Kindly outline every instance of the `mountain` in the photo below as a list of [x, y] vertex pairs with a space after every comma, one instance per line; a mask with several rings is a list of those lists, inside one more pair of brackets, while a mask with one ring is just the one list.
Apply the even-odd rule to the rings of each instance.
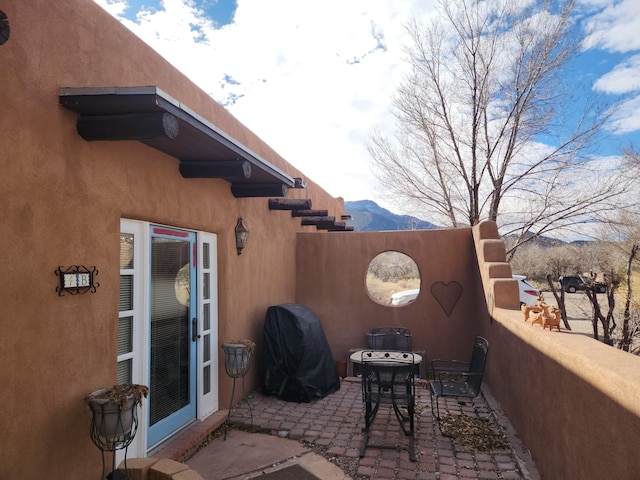
[[353, 217], [351, 223], [354, 227], [354, 231], [379, 231], [402, 230], [434, 229], [439, 227], [427, 221], [424, 221], [412, 216], [395, 214], [381, 207], [374, 202], [369, 200], [362, 200], [358, 201], [345, 201], [345, 212]]

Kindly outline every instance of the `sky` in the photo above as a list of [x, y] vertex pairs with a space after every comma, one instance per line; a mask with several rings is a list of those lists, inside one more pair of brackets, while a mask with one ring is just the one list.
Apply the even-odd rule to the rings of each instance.
[[[433, 14], [437, 0], [326, 0], [319, 3], [301, 0], [94, 0], [168, 60], [294, 166], [332, 195], [349, 201], [369, 199], [397, 213], [407, 213], [384, 196], [371, 171], [372, 162], [365, 146], [374, 128], [387, 132], [393, 132], [394, 122], [390, 108], [394, 90], [407, 66], [403, 49], [409, 42], [404, 26], [414, 17], [424, 19]], [[630, 145], [640, 146], [640, 0], [578, 0], [582, 25], [590, 31], [583, 54], [571, 69], [572, 77], [566, 79], [599, 96], [606, 102], [625, 101], [612, 122], [612, 134], [602, 148], [602, 155], [616, 155]]]

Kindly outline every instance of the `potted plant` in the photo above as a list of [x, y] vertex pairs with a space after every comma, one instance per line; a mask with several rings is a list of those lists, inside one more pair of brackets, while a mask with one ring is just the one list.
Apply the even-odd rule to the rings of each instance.
[[136, 432], [132, 430], [137, 423], [137, 418], [135, 407], [142, 404], [142, 398], [148, 395], [148, 386], [133, 384], [120, 384], [97, 390], [87, 395], [84, 400], [89, 406], [93, 415], [92, 422], [92, 431], [104, 439], [109, 444], [121, 443], [131, 439]]
[[252, 354], [255, 349], [255, 343], [250, 340], [236, 340], [223, 343], [222, 347], [225, 353], [225, 368], [228, 375], [233, 378], [243, 377], [247, 372], [249, 368], [250, 360]]

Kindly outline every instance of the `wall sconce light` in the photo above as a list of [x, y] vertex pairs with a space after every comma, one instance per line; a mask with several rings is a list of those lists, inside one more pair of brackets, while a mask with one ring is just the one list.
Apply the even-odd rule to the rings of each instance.
[[242, 217], [239, 217], [237, 223], [235, 227], [235, 236], [236, 240], [237, 254], [240, 255], [245, 247], [250, 231], [246, 227], [243, 222]]

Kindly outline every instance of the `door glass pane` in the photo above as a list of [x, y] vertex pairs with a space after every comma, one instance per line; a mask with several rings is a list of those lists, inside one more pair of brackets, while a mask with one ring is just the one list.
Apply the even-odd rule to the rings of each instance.
[[211, 359], [210, 346], [210, 335], [204, 335], [203, 338], [203, 362], [207, 362]]
[[210, 267], [210, 244], [205, 242], [202, 246], [203, 246], [203, 268], [205, 269], [209, 269]]
[[120, 275], [120, 292], [119, 311], [126, 311], [133, 310], [133, 275]]
[[133, 264], [134, 242], [134, 235], [129, 233], [120, 233], [120, 268], [123, 269], [132, 268]]
[[150, 424], [152, 425], [174, 413], [190, 403], [190, 316], [189, 301], [191, 252], [190, 241], [152, 237], [151, 286], [151, 337], [150, 380]]
[[202, 278], [203, 288], [203, 299], [207, 300], [210, 299], [210, 275], [208, 272], [203, 274]]
[[125, 384], [132, 383], [132, 360], [128, 359], [117, 363], [117, 384]]
[[118, 355], [121, 355], [132, 352], [133, 348], [133, 317], [129, 316], [130, 317], [124, 317], [119, 319], [118, 332]]
[[211, 390], [211, 383], [210, 379], [211, 375], [211, 371], [210, 373], [211, 367], [207, 366], [203, 368], [203, 392], [204, 394], [208, 394]]
[[203, 306], [203, 330], [207, 331], [210, 330], [211, 326], [210, 315], [210, 303], [205, 303]]

